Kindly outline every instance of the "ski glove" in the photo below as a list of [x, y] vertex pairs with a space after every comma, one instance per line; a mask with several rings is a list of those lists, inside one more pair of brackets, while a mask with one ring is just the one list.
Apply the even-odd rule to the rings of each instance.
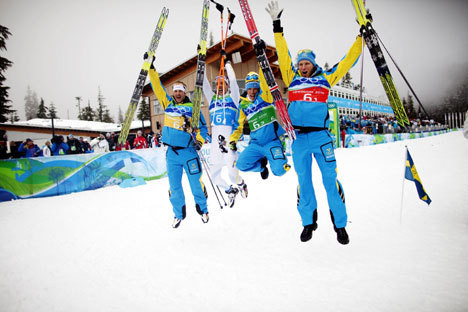
[[227, 55], [225, 50], [223, 49], [221, 49], [220, 52], [221, 57], [224, 58], [225, 61], [227, 59]]
[[280, 10], [279, 8], [278, 1], [271, 1], [271, 2], [265, 9], [270, 15], [273, 21], [278, 20], [279, 20], [283, 11], [283, 9]]
[[236, 142], [234, 141], [230, 141], [230, 149], [233, 151], [237, 151], [237, 149]]
[[[150, 67], [151, 69], [155, 69], [154, 64], [155, 57], [153, 54]], [[148, 58], [148, 54], [146, 51], [144, 55], [144, 60], [147, 60]]]

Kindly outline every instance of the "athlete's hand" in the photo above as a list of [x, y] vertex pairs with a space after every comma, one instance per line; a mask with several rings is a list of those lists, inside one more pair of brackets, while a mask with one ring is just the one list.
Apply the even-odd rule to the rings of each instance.
[[[156, 56], [152, 55], [151, 64], [150, 68], [153, 69], [155, 69], [154, 64], [155, 57]], [[149, 53], [145, 52], [144, 57], [143, 57], [145, 61], [148, 59], [148, 54]]]
[[224, 58], [225, 62], [227, 59], [227, 55], [225, 50], [223, 49], [221, 49], [220, 52], [221, 58]]
[[203, 143], [199, 141], [195, 141], [197, 142], [194, 144], [195, 149], [198, 151], [200, 151], [203, 145]]
[[273, 21], [278, 20], [279, 20], [283, 11], [283, 9], [280, 10], [279, 8], [278, 1], [271, 1], [271, 3], [265, 8], [266, 10], [270, 15]]

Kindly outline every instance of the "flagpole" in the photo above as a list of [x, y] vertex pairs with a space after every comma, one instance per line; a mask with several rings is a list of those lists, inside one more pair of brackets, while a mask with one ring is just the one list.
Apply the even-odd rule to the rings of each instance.
[[408, 150], [406, 144], [405, 146], [405, 150], [404, 163], [403, 170], [402, 189], [401, 194], [400, 213], [400, 225], [402, 225], [403, 206], [404, 200], [403, 202], [404, 196], [404, 185], [405, 181], [406, 165]]

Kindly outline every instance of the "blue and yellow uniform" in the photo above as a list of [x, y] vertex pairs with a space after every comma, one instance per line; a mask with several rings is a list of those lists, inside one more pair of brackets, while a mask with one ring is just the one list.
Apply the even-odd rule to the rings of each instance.
[[303, 77], [299, 71], [293, 65], [283, 32], [282, 28], [278, 22], [275, 26], [275, 20], [274, 25], [275, 43], [279, 59], [279, 63], [284, 83], [288, 88], [290, 105], [288, 111], [292, 124], [296, 131], [297, 139], [292, 143], [293, 160], [299, 183], [298, 194], [299, 198], [298, 209], [304, 227], [316, 223], [316, 213], [317, 203], [312, 182], [312, 154], [316, 160], [322, 173], [323, 182], [327, 193], [328, 202], [336, 228], [345, 228], [347, 221], [347, 216], [343, 190], [337, 178], [337, 169], [332, 140], [328, 131], [329, 117], [327, 101], [330, 89], [342, 78], [357, 61], [362, 51], [362, 38], [358, 36], [346, 56], [329, 70], [323, 70], [315, 63], [315, 54], [310, 50], [303, 50], [298, 53], [298, 61], [303, 60], [310, 61], [314, 66], [314, 71], [310, 77]]
[[290, 167], [287, 162], [279, 136], [285, 133], [284, 129], [280, 126], [276, 118], [276, 110], [273, 101], [273, 97], [269, 89], [261, 70], [259, 75], [252, 72], [247, 75], [246, 84], [246, 90], [252, 87], [259, 89], [255, 99], [252, 100], [247, 97], [241, 97], [238, 121], [238, 126], [231, 135], [230, 141], [237, 142], [242, 135], [244, 122], [247, 120], [250, 128], [250, 143], [246, 149], [240, 154], [236, 165], [239, 170], [244, 171], [262, 172], [264, 169], [264, 163], [262, 167], [262, 159], [266, 157], [274, 175], [279, 176], [283, 175]]
[[[181, 103], [177, 103], [172, 97], [168, 95], [165, 89], [160, 82], [159, 76], [155, 69], [151, 68], [149, 74], [152, 88], [159, 102], [165, 111], [164, 122], [164, 126], [162, 132], [162, 140], [168, 148], [166, 153], [167, 171], [170, 187], [170, 199], [173, 209], [176, 218], [181, 220], [185, 218], [185, 198], [182, 185], [182, 179], [183, 169], [186, 172], [197, 208], [198, 214], [207, 213], [207, 200], [204, 191], [204, 186], [201, 180], [202, 172], [202, 168], [199, 157], [195, 148], [193, 138], [190, 132], [187, 128], [190, 123], [192, 115], [193, 105], [187, 97]], [[196, 140], [203, 144], [208, 130], [202, 113], [199, 126], [196, 132]]]

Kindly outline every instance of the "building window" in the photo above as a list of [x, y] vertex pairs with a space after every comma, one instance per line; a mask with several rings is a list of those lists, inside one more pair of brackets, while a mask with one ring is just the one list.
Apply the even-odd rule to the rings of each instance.
[[153, 102], [153, 110], [155, 115], [158, 115], [164, 113], [164, 111], [162, 107], [157, 99], [154, 99]]

